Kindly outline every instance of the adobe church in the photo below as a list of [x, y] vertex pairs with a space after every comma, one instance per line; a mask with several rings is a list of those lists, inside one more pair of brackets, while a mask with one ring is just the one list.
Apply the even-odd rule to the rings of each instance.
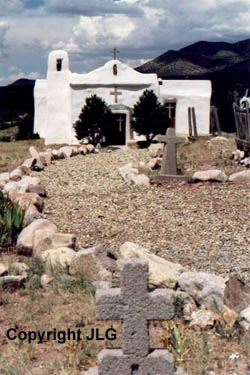
[[36, 80], [34, 91], [35, 112], [34, 125], [34, 133], [38, 133], [40, 137], [45, 139], [45, 144], [72, 144], [76, 142], [73, 125], [77, 120], [87, 97], [95, 94], [103, 99], [117, 118], [113, 126], [111, 139], [106, 141], [110, 144], [126, 145], [131, 139], [137, 139], [138, 135], [132, 130], [130, 125], [133, 106], [146, 89], [153, 90], [162, 104], [166, 103], [168, 110], [169, 117], [178, 135], [188, 135], [188, 107], [195, 108], [196, 119], [198, 135], [209, 135], [210, 114], [211, 82], [203, 80], [159, 80], [156, 74], [142, 74], [116, 59], [116, 50], [114, 49], [114, 58], [101, 67], [86, 74], [71, 73], [69, 66], [69, 58], [67, 52], [61, 50], [53, 51], [49, 54], [48, 63], [47, 79]]

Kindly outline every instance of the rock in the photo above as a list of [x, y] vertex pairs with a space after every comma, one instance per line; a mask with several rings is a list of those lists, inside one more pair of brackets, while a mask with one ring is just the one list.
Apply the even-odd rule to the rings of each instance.
[[99, 366], [94, 366], [96, 367], [92, 367], [86, 371], [85, 371], [80, 375], [97, 375], [99, 374], [98, 367]]
[[3, 188], [3, 192], [5, 193], [9, 193], [15, 191], [17, 192], [20, 189], [17, 183], [18, 182], [12, 181], [10, 181], [6, 183]]
[[0, 277], [0, 286], [5, 287], [13, 287], [11, 288], [21, 287], [26, 279], [26, 276], [22, 276], [24, 275], [20, 276], [4, 276]]
[[153, 170], [156, 169], [160, 168], [162, 163], [162, 158], [158, 157], [151, 159], [147, 164], [147, 168], [149, 168]]
[[33, 204], [32, 204], [25, 210], [25, 214], [24, 218], [23, 227], [25, 227], [29, 225], [36, 220], [43, 218], [41, 214]]
[[50, 153], [46, 152], [40, 152], [39, 154], [39, 158], [41, 162], [45, 167], [51, 164], [52, 162], [52, 155]]
[[234, 161], [239, 161], [240, 163], [241, 159], [243, 159], [245, 155], [245, 152], [238, 149], [236, 151], [232, 153]]
[[4, 276], [8, 274], [8, 268], [2, 263], [0, 263], [0, 276]]
[[244, 159], [240, 161], [240, 164], [245, 166], [246, 167], [250, 167], [250, 157], [246, 157], [248, 158], [244, 158]]
[[59, 248], [49, 249], [40, 254], [40, 257], [44, 260], [46, 264], [46, 268], [50, 269], [51, 268], [59, 266], [57, 267], [69, 268], [71, 262], [76, 253], [75, 251], [66, 247], [61, 247]]
[[45, 187], [41, 185], [28, 185], [26, 189], [26, 192], [30, 193], [34, 193], [44, 198], [48, 196], [47, 195]]
[[250, 330], [250, 303], [247, 308], [241, 311], [239, 315], [239, 323], [241, 327], [244, 331]]
[[72, 259], [70, 266], [70, 274], [74, 275], [78, 272], [83, 272], [88, 277], [90, 281], [112, 281], [112, 273], [104, 267], [104, 265], [98, 257], [99, 248], [100, 247], [96, 246], [91, 248], [81, 250], [76, 253]]
[[245, 309], [250, 303], [250, 287], [243, 281], [238, 277], [236, 276], [232, 276], [226, 283], [226, 285], [224, 293], [224, 304], [228, 306], [231, 309], [239, 313], [241, 311]]
[[34, 255], [38, 255], [43, 252], [49, 249], [61, 247], [65, 247], [70, 248], [75, 250], [76, 240], [76, 236], [72, 234], [66, 233], [59, 233], [48, 231], [41, 230], [37, 230], [35, 234], [34, 243], [33, 253]]
[[187, 373], [182, 367], [178, 366], [176, 371], [175, 371], [174, 375], [189, 375]]
[[38, 186], [41, 182], [40, 178], [36, 177], [27, 176], [23, 176], [21, 180], [22, 181], [19, 181], [18, 185], [23, 184], [27, 185], [27, 186], [31, 185]]
[[15, 262], [11, 264], [11, 269], [14, 269], [15, 273], [19, 274], [17, 275], [22, 275], [24, 273], [26, 274], [29, 269], [29, 266], [27, 264], [20, 262]]
[[48, 220], [43, 219], [39, 219], [34, 221], [29, 225], [22, 230], [18, 237], [17, 243], [17, 247], [22, 247], [30, 249], [33, 249], [34, 243], [34, 235], [36, 230], [50, 230], [56, 232], [57, 229], [55, 224], [52, 223]]
[[[240, 339], [240, 343], [243, 348], [249, 348], [250, 346], [250, 330], [246, 330], [248, 331], [244, 331], [242, 335], [241, 333]], [[250, 371], [249, 371], [244, 375], [250, 375]]]
[[22, 164], [22, 166], [23, 166], [31, 170], [33, 169], [36, 162], [36, 158], [29, 158], [25, 160]]
[[94, 286], [96, 290], [101, 289], [108, 289], [112, 288], [113, 284], [112, 286], [112, 282], [106, 281], [101, 281], [97, 280], [99, 281], [93, 281], [92, 284]]
[[48, 274], [43, 274], [40, 279], [40, 283], [41, 287], [45, 289], [48, 288], [49, 284], [51, 284], [53, 281], [54, 279], [55, 278]]
[[33, 146], [32, 145], [29, 149], [29, 153], [30, 152], [32, 158], [39, 159], [39, 154], [35, 147]]
[[224, 304], [222, 311], [221, 310], [221, 315], [227, 329], [231, 330], [233, 327], [238, 318], [239, 314], [235, 312], [236, 311], [230, 309], [230, 308], [225, 305]]
[[162, 157], [163, 155], [164, 147], [164, 143], [152, 143], [149, 147], [148, 149], [149, 155], [151, 158], [155, 158]]
[[11, 182], [12, 181], [17, 181], [21, 180], [22, 176], [23, 176], [23, 172], [21, 168], [19, 167], [17, 168], [16, 168], [9, 174]]
[[3, 172], [5, 173], [0, 173], [0, 185], [5, 185], [8, 181], [9, 183], [10, 177], [10, 176], [9, 172]]
[[55, 159], [59, 159], [58, 154], [58, 150], [54, 149], [52, 151], [52, 158]]
[[87, 145], [84, 144], [80, 146], [79, 150], [80, 154], [86, 155], [88, 152]]
[[212, 181], [223, 182], [227, 181], [227, 177], [225, 173], [222, 171], [215, 169], [213, 170], [199, 171], [195, 172], [192, 179], [195, 181], [207, 181], [211, 180]]
[[77, 146], [71, 146], [72, 148], [72, 156], [74, 156], [79, 155], [80, 151], [79, 153], [79, 147]]
[[139, 173], [137, 169], [133, 167], [132, 163], [128, 163], [122, 167], [118, 168], [118, 170], [124, 181], [128, 183], [131, 183], [131, 175], [133, 174], [137, 174]]
[[87, 144], [86, 146], [88, 153], [92, 153], [96, 150], [95, 149], [94, 145], [90, 144]]
[[193, 311], [191, 315], [191, 319], [190, 326], [202, 328], [200, 329], [212, 329], [215, 325], [216, 321], [220, 320], [218, 314], [213, 311], [204, 309], [199, 309], [201, 310]]
[[186, 270], [179, 264], [170, 262], [160, 257], [153, 254], [148, 250], [134, 243], [129, 242], [125, 242], [119, 249], [119, 256], [118, 264], [120, 264], [120, 259], [129, 258], [138, 258], [148, 260], [149, 264], [149, 284], [150, 288], [162, 287], [173, 288], [176, 284], [182, 272]]
[[250, 182], [250, 170], [245, 170], [243, 171], [234, 173], [229, 176], [229, 181], [236, 182], [234, 183], [243, 182]]
[[150, 186], [150, 181], [149, 177], [144, 174], [131, 174], [130, 178], [133, 184], [137, 185], [138, 186]]
[[175, 291], [175, 304], [176, 314], [178, 317], [178, 314], [183, 316], [183, 319], [186, 321], [190, 321], [192, 312], [197, 310], [197, 307], [195, 302], [194, 299], [185, 292], [183, 292], [179, 290]]
[[59, 159], [60, 157], [61, 159], [61, 155], [63, 155], [63, 158], [66, 158], [71, 157], [73, 152], [72, 147], [68, 146], [64, 146], [62, 147], [58, 150]]
[[40, 159], [41, 158], [37, 158], [35, 161], [33, 168], [33, 170], [37, 171], [41, 171], [44, 170], [44, 166]]
[[219, 143], [228, 142], [228, 139], [222, 136], [217, 136], [213, 138], [212, 137], [210, 141], [213, 143], [217, 143], [215, 144]]
[[43, 208], [43, 204], [44, 204], [43, 200], [38, 194], [32, 193], [23, 193], [15, 191], [11, 191], [9, 194], [9, 197], [13, 203], [18, 203], [21, 209], [28, 209], [28, 207], [32, 204], [41, 212]]
[[223, 302], [225, 285], [225, 281], [221, 277], [203, 272], [185, 272], [180, 275], [178, 282], [181, 289], [186, 292], [195, 299], [195, 302], [209, 310], [216, 312], [216, 313], [221, 312], [224, 304]]

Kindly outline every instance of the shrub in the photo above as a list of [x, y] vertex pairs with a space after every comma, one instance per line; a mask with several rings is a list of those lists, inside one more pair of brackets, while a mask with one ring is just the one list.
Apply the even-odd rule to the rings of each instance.
[[107, 127], [112, 120], [112, 113], [106, 104], [104, 100], [94, 94], [90, 97], [86, 98], [86, 104], [82, 109], [78, 119], [73, 126], [76, 132], [76, 135], [79, 140], [85, 138], [90, 138], [91, 142], [95, 145], [100, 142], [101, 142], [106, 132]]
[[167, 129], [170, 125], [170, 120], [168, 117], [166, 107], [160, 103], [155, 93], [151, 90], [145, 90], [139, 99], [139, 101], [134, 105], [133, 112], [132, 125], [133, 129], [141, 135], [145, 135], [149, 143], [155, 135], [160, 134], [165, 134]]
[[10, 199], [7, 197], [0, 191], [0, 245], [5, 246], [10, 246], [15, 244], [17, 239], [18, 235], [22, 229], [25, 211], [20, 209], [19, 205], [12, 203]]

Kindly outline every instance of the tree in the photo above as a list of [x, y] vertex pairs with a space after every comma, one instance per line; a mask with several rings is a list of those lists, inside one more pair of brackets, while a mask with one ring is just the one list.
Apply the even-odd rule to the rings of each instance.
[[107, 127], [112, 120], [112, 113], [106, 104], [105, 101], [96, 95], [92, 95], [91, 97], [86, 98], [86, 104], [82, 109], [78, 119], [73, 126], [76, 132], [76, 135], [79, 140], [86, 137], [91, 139], [91, 142], [95, 145], [101, 141], [106, 132]]
[[139, 99], [139, 100], [134, 106], [133, 110], [133, 114], [132, 125], [133, 129], [141, 135], [145, 135], [149, 143], [155, 135], [160, 134], [165, 134], [167, 129], [170, 125], [170, 121], [167, 115], [167, 111], [165, 106], [160, 103], [155, 93], [151, 90], [145, 90]]

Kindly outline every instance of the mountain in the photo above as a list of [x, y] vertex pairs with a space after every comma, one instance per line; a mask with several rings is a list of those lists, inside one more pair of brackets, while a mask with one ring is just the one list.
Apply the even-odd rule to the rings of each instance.
[[0, 86], [0, 121], [11, 121], [15, 120], [18, 116], [23, 114], [28, 113], [33, 117], [34, 109], [34, 105], [33, 92], [35, 81], [27, 79], [20, 79], [7, 86]]
[[207, 79], [211, 80], [213, 89], [212, 102], [219, 110], [219, 117], [223, 131], [235, 131], [235, 126], [232, 105], [234, 98], [234, 92], [237, 91], [240, 96], [244, 95], [246, 89], [250, 87], [250, 39], [233, 43], [200, 41], [183, 48], [177, 51], [170, 50], [150, 61], [136, 68], [137, 71], [144, 73], [156, 73], [163, 79]]

